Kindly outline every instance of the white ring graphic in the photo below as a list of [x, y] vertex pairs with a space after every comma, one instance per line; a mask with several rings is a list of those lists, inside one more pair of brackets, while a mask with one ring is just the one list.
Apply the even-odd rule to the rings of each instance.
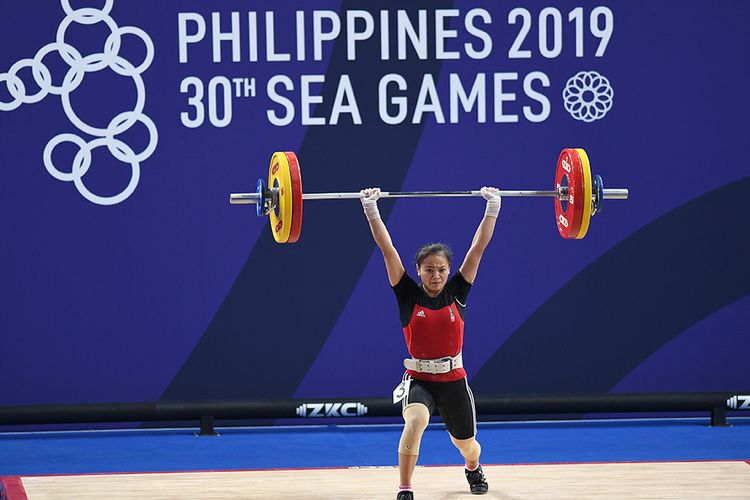
[[[148, 35], [142, 30], [136, 27], [128, 26], [119, 28], [109, 35], [105, 43], [105, 52], [112, 51], [118, 54], [121, 42], [121, 38], [123, 34], [131, 34], [136, 36], [141, 39], [146, 47], [146, 56], [141, 64], [134, 68], [134, 72], [139, 74], [145, 71], [150, 65], [153, 60], [155, 49], [152, 41]], [[120, 68], [116, 63], [111, 66], [114, 71], [124, 76], [131, 76], [130, 72], [125, 68]]]
[[567, 81], [563, 94], [564, 104], [566, 109], [574, 119], [589, 123], [604, 117], [612, 107], [614, 91], [606, 77], [594, 71], [581, 71]]
[[[122, 202], [134, 192], [140, 177], [140, 164], [154, 154], [158, 141], [158, 131], [153, 121], [144, 112], [146, 95], [145, 86], [141, 75], [153, 62], [155, 51], [153, 41], [142, 29], [132, 26], [119, 27], [110, 16], [115, 0], [105, 0], [101, 9], [90, 7], [73, 9], [69, 0], [60, 0], [66, 16], [57, 28], [55, 42], [44, 45], [32, 59], [22, 59], [13, 64], [7, 73], [0, 73], [0, 84], [5, 83], [14, 101], [8, 102], [0, 101], [0, 111], [12, 111], [24, 103], [37, 103], [49, 94], [60, 95], [64, 113], [73, 126], [82, 132], [96, 137], [88, 142], [78, 135], [69, 133], [58, 134], [49, 141], [43, 151], [43, 163], [50, 175], [56, 179], [67, 182], [72, 181], [82, 196], [93, 203], [101, 205], [112, 205]], [[83, 121], [73, 109], [70, 96], [81, 84], [86, 74], [98, 71], [109, 68], [119, 75], [132, 78], [136, 88], [137, 95], [134, 109], [120, 113], [110, 120], [106, 128], [95, 127]], [[106, 145], [113, 157], [131, 166], [131, 179], [122, 191], [112, 196], [101, 196], [94, 193], [84, 184], [83, 178], [92, 166], [92, 150]], [[108, 26], [110, 33], [104, 42], [103, 51], [83, 56], [78, 49], [65, 42], [66, 29], [73, 23], [91, 25], [103, 22]], [[133, 35], [141, 39], [146, 49], [144, 60], [137, 66], [119, 55], [123, 35]], [[138, 121], [145, 126], [149, 135], [148, 145], [138, 154], [117, 136], [127, 131]], [[80, 148], [74, 158], [70, 172], [62, 171], [55, 166], [52, 158], [55, 148], [63, 142], [71, 142]], [[69, 67], [60, 85], [54, 85], [50, 70], [42, 60], [52, 52], [57, 52]], [[30, 67], [34, 79], [40, 90], [31, 96], [26, 94], [26, 86], [17, 73], [25, 67]]]
[[[30, 95], [26, 95], [26, 88], [21, 89], [16, 85], [8, 85], [8, 89], [10, 93], [15, 99], [19, 99], [23, 104], [32, 104], [41, 101], [48, 93], [41, 84], [40, 89], [36, 94]], [[17, 73], [22, 69], [27, 67], [32, 69], [32, 75], [35, 68], [35, 63], [33, 59], [26, 58], [14, 63], [9, 70], [9, 77], [17, 79]], [[51, 83], [51, 75], [47, 67], [39, 68], [39, 72], [42, 82]]]
[[[111, 132], [105, 138], [109, 141], [107, 145], [113, 156], [119, 160], [126, 163], [135, 161], [140, 162], [144, 161], [151, 156], [155, 150], [158, 142], [158, 131], [153, 121], [145, 115], [132, 112], [124, 112], [114, 117], [108, 126], [107, 130]], [[139, 121], [145, 125], [149, 133], [149, 142], [144, 151], [134, 156], [129, 156], [134, 152], [130, 148], [130, 153], [120, 150], [114, 146], [113, 137], [124, 132], [130, 128], [135, 121]], [[131, 125], [126, 124], [131, 123]]]
[[[79, 118], [73, 109], [70, 100], [70, 93], [63, 93], [61, 101], [66, 115], [73, 125], [81, 131], [94, 136], [103, 137], [109, 135], [108, 129], [99, 128], [89, 125]], [[135, 68], [126, 60], [116, 55], [116, 60], [119, 65], [126, 68], [130, 68], [137, 92], [136, 104], [133, 113], [137, 114], [141, 114], [145, 105], [145, 88], [142, 77], [133, 71]], [[84, 68], [97, 59], [107, 57], [103, 54], [93, 54], [83, 58], [81, 63]], [[132, 118], [130, 124], [123, 129], [129, 128], [136, 120]], [[70, 71], [75, 71], [79, 67], [73, 66]]]
[[0, 83], [5, 82], [9, 91], [14, 98], [13, 101], [7, 103], [0, 101], [0, 111], [12, 111], [22, 104], [21, 96], [24, 95], [26, 90], [23, 81], [16, 75], [12, 75], [8, 73], [2, 73], [0, 76]]
[[73, 9], [68, 0], [61, 0], [62, 7], [67, 16], [75, 18], [75, 21], [81, 24], [94, 24], [100, 21], [105, 16], [109, 16], [114, 4], [114, 0], [106, 0], [104, 5], [101, 9], [87, 8]]
[[[118, 26], [111, 17], [107, 15], [97, 16], [94, 17], [95, 21], [87, 23], [79, 22], [80, 16], [67, 15], [58, 27], [56, 38], [57, 43], [61, 44], [65, 44], [65, 34], [68, 27], [72, 22], [77, 22], [83, 24], [94, 24], [104, 20], [111, 32], [110, 36], [118, 31]], [[95, 64], [88, 63], [86, 69], [87, 72], [97, 71], [109, 66], [117, 55], [115, 50], [119, 51], [119, 38], [116, 43], [107, 51], [105, 43], [104, 57], [100, 58]], [[62, 51], [61, 55], [66, 63], [72, 66], [74, 62]], [[100, 12], [90, 8], [76, 10], [73, 14], [84, 11], [91, 11]]]
[[51, 76], [48, 81], [45, 80], [44, 73], [49, 74], [49, 70], [43, 63], [44, 57], [51, 52], [56, 51], [64, 58], [63, 53], [65, 53], [72, 59], [75, 64], [79, 64], [82, 57], [76, 49], [68, 44], [54, 42], [46, 45], [37, 52], [33, 60], [32, 71], [35, 81], [41, 88], [50, 93], [56, 95], [61, 95], [66, 92], [72, 92], [79, 86], [84, 76], [84, 71], [77, 71], [69, 81], [64, 78], [63, 85], [59, 86], [53, 86]]
[[[63, 181], [71, 181], [78, 177], [84, 176], [90, 166], [92, 157], [90, 149], [86, 149], [88, 144], [80, 137], [74, 134], [59, 134], [49, 141], [43, 152], [43, 159], [45, 167], [50, 174], [57, 179]], [[72, 167], [71, 172], [63, 172], [56, 168], [52, 159], [52, 152], [59, 144], [64, 142], [71, 142], [79, 146], [80, 151], [84, 151], [85, 156], [81, 159], [82, 163], [77, 169]]]
[[115, 195], [107, 197], [97, 195], [90, 191], [85, 185], [82, 180], [83, 174], [78, 175], [80, 170], [87, 170], [86, 163], [86, 156], [90, 157], [93, 149], [104, 146], [108, 146], [108, 143], [114, 143], [114, 147], [124, 152], [128, 157], [135, 157], [135, 154], [129, 146], [123, 142], [117, 139], [98, 138], [88, 143], [77, 153], [73, 162], [73, 173], [74, 171], [73, 181], [80, 194], [84, 196], [87, 200], [100, 205], [112, 205], [120, 203], [129, 197], [134, 191], [138, 183], [140, 175], [140, 164], [136, 161], [129, 162], [131, 166], [131, 179], [127, 187], [122, 191]]

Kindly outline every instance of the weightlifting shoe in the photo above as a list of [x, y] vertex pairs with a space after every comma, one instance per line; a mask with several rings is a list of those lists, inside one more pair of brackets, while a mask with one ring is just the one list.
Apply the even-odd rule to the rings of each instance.
[[412, 491], [400, 491], [397, 495], [396, 500], [414, 500], [414, 496]]
[[488, 484], [484, 475], [481, 465], [475, 470], [471, 471], [465, 468], [465, 474], [472, 494], [486, 494], [488, 491]]

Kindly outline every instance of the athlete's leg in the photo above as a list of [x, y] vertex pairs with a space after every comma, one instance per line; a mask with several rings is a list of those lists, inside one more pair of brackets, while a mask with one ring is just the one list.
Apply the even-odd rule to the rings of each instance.
[[398, 453], [400, 485], [405, 486], [411, 486], [412, 477], [417, 462], [422, 435], [429, 422], [430, 411], [426, 405], [420, 402], [418, 403], [411, 403], [406, 406], [402, 412], [405, 423], [401, 438], [399, 444]]
[[427, 383], [411, 378], [408, 392], [402, 402], [402, 413], [405, 423], [398, 449], [400, 492], [412, 490], [412, 479], [417, 461], [422, 435], [428, 424], [430, 416], [435, 406], [435, 401]]
[[435, 393], [436, 405], [450, 435], [452, 442], [458, 449], [465, 460], [468, 468], [475, 468], [478, 462], [481, 451], [481, 447], [476, 439], [476, 415], [473, 395], [465, 378], [457, 381], [445, 383], [440, 391]]
[[479, 462], [481, 447], [476, 438], [476, 415], [473, 395], [465, 379], [454, 382], [446, 383], [445, 389], [436, 394], [436, 403], [454, 445], [458, 448], [466, 463], [465, 473], [472, 493], [481, 494], [488, 492], [488, 485]]
[[481, 452], [481, 446], [474, 436], [467, 439], [457, 439], [451, 435], [451, 439], [453, 443], [460, 452], [464, 459], [466, 464], [466, 468], [470, 470], [475, 470], [479, 464], [479, 459]]

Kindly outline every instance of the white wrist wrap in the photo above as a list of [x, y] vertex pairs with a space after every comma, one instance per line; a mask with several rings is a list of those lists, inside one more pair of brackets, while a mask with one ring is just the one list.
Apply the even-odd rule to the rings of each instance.
[[369, 200], [365, 198], [362, 198], [362, 205], [366, 216], [368, 220], [373, 220], [381, 218], [378, 210], [377, 201], [373, 200]]
[[501, 207], [501, 198], [499, 197], [488, 199], [486, 205], [485, 216], [493, 217], [497, 218]]

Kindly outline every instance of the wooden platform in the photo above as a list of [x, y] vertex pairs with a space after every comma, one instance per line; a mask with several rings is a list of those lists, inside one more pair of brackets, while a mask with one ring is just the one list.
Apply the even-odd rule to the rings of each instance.
[[[481, 498], [470, 494], [461, 467], [419, 467], [415, 474], [414, 486], [417, 500], [460, 499], [642, 499], [750, 499], [750, 463], [739, 461], [719, 461], [715, 462], [661, 462], [593, 464], [508, 465], [484, 467], [491, 491]], [[396, 467], [374, 467], [368, 468], [281, 470], [174, 473], [156, 473], [22, 477], [21, 481], [29, 500], [57, 499], [98, 500], [201, 498], [207, 499], [394, 499], [398, 477]]]

